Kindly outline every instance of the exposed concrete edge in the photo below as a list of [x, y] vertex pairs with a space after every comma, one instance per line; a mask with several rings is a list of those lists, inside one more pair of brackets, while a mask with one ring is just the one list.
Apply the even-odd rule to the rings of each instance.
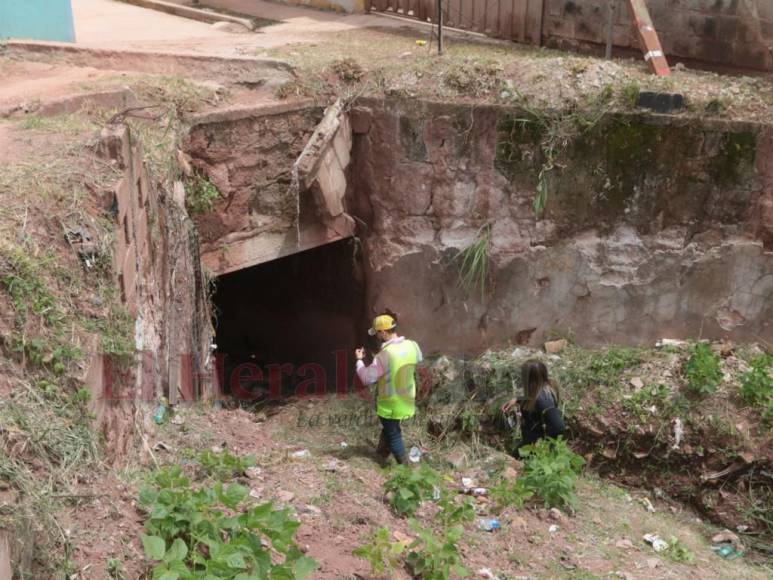
[[212, 11], [208, 11], [177, 4], [161, 1], [163, 0], [118, 0], [121, 2], [174, 15], [181, 17], [208, 23], [214, 23], [224, 21], [234, 23], [243, 26], [251, 31], [255, 29], [255, 25], [252, 20]]
[[309, 109], [318, 107], [311, 98], [293, 101], [264, 105], [237, 106], [225, 108], [220, 110], [190, 115], [187, 119], [192, 129], [197, 126], [220, 123], [232, 122], [254, 117], [262, 117]]
[[314, 180], [323, 158], [322, 152], [334, 138], [340, 126], [340, 118], [345, 107], [342, 99], [338, 99], [325, 110], [323, 118], [317, 126], [294, 165], [294, 169], [297, 173], [302, 189], [308, 188]]
[[29, 114], [35, 114], [43, 116], [52, 116], [77, 112], [87, 104], [92, 104], [102, 108], [113, 108], [133, 106], [136, 102], [135, 94], [129, 88], [123, 87], [122, 88], [91, 92], [76, 93], [57, 98], [40, 101], [37, 107], [28, 107], [26, 102], [0, 109], [0, 118], [18, 117]]
[[[161, 66], [149, 66], [148, 69], [154, 68], [160, 70], [166, 65], [183, 65], [204, 62], [217, 64], [260, 65], [268, 69], [294, 74], [294, 68], [289, 62], [278, 59], [243, 57], [228, 57], [189, 52], [172, 52], [129, 50], [119, 50], [77, 46], [67, 43], [48, 41], [8, 40], [0, 43], [0, 55], [21, 58], [28, 58], [32, 56], [57, 54], [81, 56], [88, 61], [88, 65], [96, 68], [107, 69], [117, 68], [109, 59], [114, 58], [126, 59], [130, 57], [140, 58], [144, 64]], [[154, 59], [147, 59], [150, 55]], [[134, 68], [127, 65], [126, 68]]]

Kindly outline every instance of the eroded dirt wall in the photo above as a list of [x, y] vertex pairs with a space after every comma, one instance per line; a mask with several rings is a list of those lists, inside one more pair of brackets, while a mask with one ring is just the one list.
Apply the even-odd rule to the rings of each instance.
[[[552, 331], [572, 331], [583, 344], [621, 343], [642, 345], [662, 337], [726, 337], [752, 340], [773, 339], [773, 259], [770, 244], [771, 231], [770, 206], [773, 193], [771, 130], [757, 126], [633, 116], [606, 118], [570, 146], [563, 166], [552, 181], [544, 219], [536, 219], [532, 205], [540, 168], [545, 160], [539, 144], [545, 138], [536, 123], [519, 123], [526, 113], [502, 108], [368, 101], [361, 101], [351, 114], [354, 133], [353, 164], [357, 169], [349, 190], [351, 210], [362, 220], [368, 259], [368, 303], [373, 311], [386, 305], [401, 313], [404, 330], [421, 341], [427, 351], [474, 352], [498, 343], [537, 343]], [[486, 224], [491, 228], [490, 278], [486, 295], [465, 292], [457, 285], [456, 253], [472, 243]]]

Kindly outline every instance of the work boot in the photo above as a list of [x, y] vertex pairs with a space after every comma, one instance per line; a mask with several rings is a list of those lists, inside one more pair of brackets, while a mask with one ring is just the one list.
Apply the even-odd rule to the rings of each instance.
[[390, 450], [387, 442], [383, 432], [382, 432], [380, 436], [376, 451], [377, 454], [380, 459], [385, 459], [390, 455]]

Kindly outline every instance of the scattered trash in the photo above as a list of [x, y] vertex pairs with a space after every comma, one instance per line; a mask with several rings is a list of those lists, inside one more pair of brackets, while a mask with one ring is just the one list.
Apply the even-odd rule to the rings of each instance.
[[294, 459], [302, 459], [307, 457], [311, 454], [310, 453], [307, 449], [301, 449], [303, 450], [296, 451], [290, 454], [290, 456]]
[[670, 346], [674, 347], [683, 348], [688, 345], [687, 341], [676, 339], [663, 338], [656, 342], [656, 347], [660, 348]]
[[261, 495], [259, 491], [255, 488], [251, 488], [249, 492], [249, 496], [255, 499], [261, 499]]
[[646, 498], [639, 498], [639, 502], [644, 506], [649, 513], [655, 513], [656, 511], [655, 507], [653, 505], [649, 499], [649, 498], [644, 497]]
[[469, 477], [462, 477], [461, 481], [462, 483], [463, 488], [466, 490], [473, 488], [475, 485], [475, 483], [473, 479]]
[[736, 527], [736, 529], [739, 533], [743, 533], [749, 530], [749, 527], [750, 526], [741, 524]]
[[665, 499], [666, 495], [664, 491], [659, 487], [654, 487], [652, 491], [653, 494], [655, 498], [660, 499]]
[[154, 422], [159, 425], [164, 422], [168, 415], [168, 400], [165, 398], [163, 396], [159, 405], [156, 409], [154, 413]]
[[712, 546], [712, 550], [719, 556], [724, 559], [729, 560], [733, 560], [743, 555], [743, 552], [739, 552], [732, 546], [728, 544], [723, 544], [721, 545], [716, 545]]
[[463, 492], [469, 495], [472, 495], [476, 497], [487, 496], [488, 494], [488, 489], [481, 487], [476, 487], [472, 488], [464, 489]]
[[499, 580], [500, 577], [494, 574], [490, 568], [482, 568], [477, 571], [479, 577], [490, 580]]
[[222, 453], [225, 449], [227, 445], [225, 441], [219, 445], [212, 446], [211, 449], [212, 452], [218, 454], [218, 453]]
[[738, 536], [730, 530], [725, 529], [714, 535], [711, 539], [713, 550], [724, 559], [734, 559], [744, 554], [744, 548], [743, 544]]
[[440, 490], [437, 486], [433, 486], [432, 500], [435, 501], [439, 501], [441, 498], [441, 494]]
[[484, 531], [493, 532], [501, 528], [501, 524], [498, 518], [487, 518], [485, 519], [480, 519], [478, 522], [478, 528]]
[[673, 449], [679, 449], [683, 438], [684, 434], [683, 426], [681, 418], [677, 417], [674, 421], [674, 441]]
[[171, 418], [171, 423], [175, 425], [183, 425], [184, 423], [184, 419], [181, 414], [176, 414]]
[[642, 378], [637, 376], [630, 379], [629, 383], [634, 389], [638, 391], [644, 387], [644, 383], [642, 379]]
[[339, 443], [340, 448], [344, 449], [348, 448], [348, 443], [344, 441], [343, 441]]
[[548, 530], [551, 534], [555, 533], [559, 530], [559, 526], [555, 524], [551, 524], [553, 525], [550, 525]]
[[644, 541], [651, 545], [655, 552], [660, 552], [666, 550], [669, 546], [667, 542], [655, 534], [645, 534], [643, 537]]
[[413, 463], [419, 463], [421, 459], [422, 454], [420, 449], [415, 446], [410, 449], [409, 456], [409, 460]]
[[415, 41], [418, 46], [425, 46], [427, 43], [427, 41], [425, 40], [417, 40]]
[[171, 452], [172, 448], [161, 440], [154, 445], [153, 450], [156, 451], [160, 451]]

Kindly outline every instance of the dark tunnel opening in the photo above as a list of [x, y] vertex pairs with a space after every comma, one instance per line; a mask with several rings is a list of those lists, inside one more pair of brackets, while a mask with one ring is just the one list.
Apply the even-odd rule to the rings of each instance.
[[280, 402], [289, 398], [348, 392], [354, 381], [354, 349], [367, 339], [362, 271], [359, 261], [359, 246], [356, 240], [348, 238], [218, 277], [214, 298], [218, 372], [221, 394], [233, 396], [240, 404]]

